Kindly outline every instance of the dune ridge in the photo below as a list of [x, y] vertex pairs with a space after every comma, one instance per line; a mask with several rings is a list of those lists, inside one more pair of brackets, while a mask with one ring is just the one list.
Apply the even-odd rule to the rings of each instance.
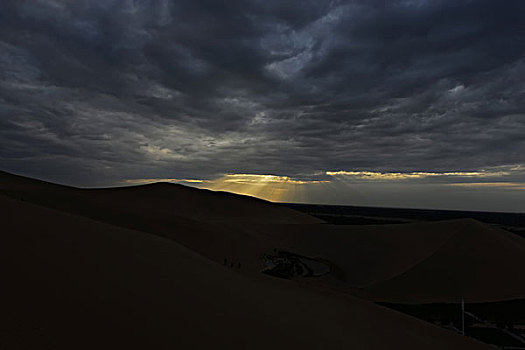
[[[328, 260], [344, 272], [339, 279], [332, 275], [325, 276], [311, 283], [342, 289], [352, 294], [378, 301], [401, 302], [456, 302], [462, 298], [480, 302], [498, 301], [525, 297], [525, 280], [512, 272], [518, 268], [525, 266], [525, 239], [513, 234], [470, 219], [457, 219], [447, 221], [389, 225], [346, 226], [342, 225], [295, 225], [284, 227], [278, 225], [258, 226], [257, 233], [270, 238], [284, 250], [312, 257], [318, 257]], [[428, 287], [426, 291], [418, 287], [422, 280]], [[412, 278], [406, 277], [420, 269], [420, 273]], [[462, 253], [453, 253], [455, 249]], [[432, 263], [436, 258], [440, 262]]]
[[[430, 302], [445, 302], [454, 300], [459, 301], [463, 298], [471, 302], [481, 302], [489, 300], [506, 300], [523, 298], [525, 289], [525, 276], [516, 271], [525, 266], [525, 240], [508, 232], [482, 224], [472, 219], [462, 220], [463, 228], [454, 234], [430, 256], [403, 272], [389, 279], [379, 282], [365, 289], [374, 296], [374, 299], [382, 301], [419, 303]], [[443, 285], [442, 281], [448, 281], [447, 286]], [[503, 257], [499, 252], [505, 252]]]
[[129, 217], [136, 216], [144, 217], [155, 212], [157, 221], [171, 217], [209, 222], [234, 222], [291, 224], [300, 223], [319, 223], [323, 221], [306, 214], [253, 197], [195, 188], [178, 184], [168, 183], [158, 183], [136, 186], [96, 189], [81, 189], [27, 178], [0, 171], [0, 193], [15, 198], [24, 198], [29, 201], [45, 206], [98, 219], [104, 221], [113, 220], [112, 224], [122, 225], [126, 224], [126, 220], [119, 221], [114, 219], [119, 215], [105, 216], [105, 209], [111, 208], [113, 212], [119, 211]]

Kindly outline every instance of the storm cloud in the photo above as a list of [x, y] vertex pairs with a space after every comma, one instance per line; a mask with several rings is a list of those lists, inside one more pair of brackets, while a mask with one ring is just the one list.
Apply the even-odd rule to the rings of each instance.
[[[415, 173], [492, 172], [505, 168], [507, 175], [495, 176], [494, 181], [525, 182], [521, 166], [525, 163], [525, 3], [521, 1], [427, 1], [423, 0], [373, 1], [281, 1], [55, 0], [3, 0], [0, 4], [0, 161], [4, 170], [81, 186], [98, 186], [122, 183], [127, 179], [168, 178], [215, 179], [228, 174], [271, 174], [301, 181], [329, 181], [329, 172]], [[433, 176], [418, 181], [444, 182], [451, 176]], [[462, 182], [486, 182], [464, 176]]]

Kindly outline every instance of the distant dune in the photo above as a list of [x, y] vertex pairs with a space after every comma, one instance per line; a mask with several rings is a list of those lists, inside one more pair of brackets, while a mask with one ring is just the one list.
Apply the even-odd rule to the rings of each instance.
[[[208, 222], [235, 222], [292, 224], [303, 223], [321, 223], [321, 220], [294, 210], [282, 207], [269, 202], [252, 197], [201, 189], [170, 183], [157, 183], [145, 185], [116, 188], [98, 189], [80, 189], [66, 186], [62, 186], [10, 174], [0, 171], [0, 193], [5, 193], [14, 197], [24, 197], [28, 200], [50, 207], [99, 219], [119, 221], [115, 214], [125, 214], [128, 218], [132, 215], [144, 217], [150, 215], [155, 215], [157, 220], [174, 216], [182, 218]], [[101, 212], [101, 208], [112, 208], [111, 216]]]
[[[157, 184], [123, 188], [86, 190], [52, 184], [0, 172], [0, 209], [3, 224], [0, 245], [0, 257], [3, 285], [0, 348], [151, 348], [224, 348], [316, 348], [483, 349], [483, 345], [364, 300], [412, 303], [427, 302], [458, 302], [462, 296], [468, 301], [491, 301], [525, 297], [525, 280], [518, 270], [525, 265], [525, 239], [471, 220], [457, 220], [433, 223], [371, 226], [341, 226], [327, 225], [307, 215], [250, 197], [195, 189], [173, 184]], [[330, 262], [335, 273], [312, 279], [284, 280], [262, 275], [263, 262], [261, 256], [278, 249]]]
[[323, 283], [376, 301], [405, 302], [415, 303], [426, 302], [457, 302], [464, 298], [470, 302], [497, 301], [525, 297], [525, 275], [516, 272], [525, 267], [525, 239], [513, 234], [470, 219], [460, 219], [448, 221], [416, 223], [412, 224], [351, 226], [337, 225], [296, 225], [284, 228], [272, 225], [258, 228], [258, 232], [280, 242], [282, 248], [309, 256], [319, 256], [332, 262], [345, 273], [339, 280], [329, 276], [323, 279]]
[[[242, 262], [243, 270], [250, 269], [257, 274], [261, 267], [260, 255], [276, 246], [275, 242], [269, 240], [264, 236], [251, 233], [253, 227], [270, 223], [286, 225], [302, 223], [309, 224], [322, 222], [317, 218], [252, 197], [199, 189], [175, 184], [161, 183], [148, 185], [103, 189], [81, 189], [59, 185], [15, 175], [0, 171], [0, 193], [13, 198], [85, 217], [118, 226], [147, 232], [171, 239], [201, 254], [221, 263], [226, 259]], [[234, 224], [247, 224], [248, 230], [240, 229]]]
[[405, 271], [389, 279], [376, 283], [366, 289], [376, 300], [415, 303], [422, 302], [460, 301], [463, 296], [467, 302], [478, 302], [525, 298], [525, 274], [521, 272], [525, 265], [525, 239], [500, 229], [493, 228], [471, 219], [467, 219], [454, 222], [458, 229], [428, 256]]

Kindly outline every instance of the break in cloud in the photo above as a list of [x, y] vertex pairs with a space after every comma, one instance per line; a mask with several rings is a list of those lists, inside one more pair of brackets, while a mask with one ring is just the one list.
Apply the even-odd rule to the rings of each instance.
[[[74, 0], [1, 0], [0, 5], [0, 156], [1, 169], [80, 186], [99, 186], [125, 183], [125, 179], [187, 179], [217, 184], [213, 188], [224, 187], [233, 175], [270, 175], [301, 187], [311, 182], [310, 195], [299, 200], [360, 204], [406, 205], [405, 197], [414, 201], [412, 205], [431, 205], [420, 199], [431, 194], [440, 206], [452, 206], [440, 197], [443, 188], [493, 195], [497, 188], [507, 204], [497, 208], [525, 210], [509, 192], [524, 183], [525, 145], [525, 3], [520, 0], [500, 2], [485, 0], [434, 1], [416, 0], [336, 1], [262, 1]], [[381, 185], [388, 178], [414, 196], [391, 193]], [[386, 198], [376, 204], [366, 186], [385, 194]], [[424, 193], [413, 188], [426, 183]]]

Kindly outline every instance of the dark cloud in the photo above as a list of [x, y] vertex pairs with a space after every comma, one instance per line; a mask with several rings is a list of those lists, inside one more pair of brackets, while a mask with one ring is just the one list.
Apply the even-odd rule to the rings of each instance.
[[0, 161], [4, 169], [79, 185], [109, 185], [127, 178], [213, 178], [225, 173], [269, 173], [300, 178], [317, 177], [329, 170], [409, 171], [473, 171], [493, 167], [525, 163], [525, 21], [525, 2], [518, 0], [499, 3], [492, 1], [285, 1], [53, 0], [3, 0], [0, 6]]

